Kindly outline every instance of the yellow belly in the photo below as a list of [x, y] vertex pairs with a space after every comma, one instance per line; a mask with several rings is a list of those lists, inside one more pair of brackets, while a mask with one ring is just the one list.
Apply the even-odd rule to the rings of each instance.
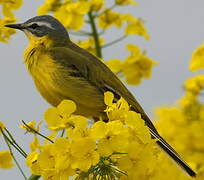
[[[94, 96], [94, 93], [86, 94], [86, 96], [82, 95], [84, 94], [77, 90], [76, 89], [74, 95], [73, 93], [72, 88], [65, 90], [65, 88], [61, 89], [60, 89], [53, 84], [49, 81], [46, 80], [41, 77], [40, 80], [34, 79], [35, 84], [38, 90], [45, 100], [49, 103], [54, 106], [57, 106], [62, 100], [67, 99], [72, 100], [76, 103], [77, 107], [77, 109], [75, 113], [76, 114], [82, 115], [88, 117], [94, 117], [103, 116], [105, 108], [105, 104], [103, 102], [103, 97], [102, 95], [98, 95], [97, 99], [96, 97], [96, 93]], [[85, 89], [81, 89], [81, 91], [86, 91]]]

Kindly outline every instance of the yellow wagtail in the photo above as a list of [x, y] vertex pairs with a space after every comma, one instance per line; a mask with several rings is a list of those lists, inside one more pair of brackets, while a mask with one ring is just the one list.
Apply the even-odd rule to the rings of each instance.
[[41, 94], [51, 105], [56, 106], [64, 99], [68, 99], [72, 100], [76, 103], [77, 107], [76, 113], [88, 117], [101, 117], [106, 118], [104, 111], [105, 107], [104, 100], [104, 92], [110, 91], [115, 95], [116, 99], [122, 97], [130, 104], [132, 109], [138, 113], [140, 113], [146, 124], [149, 128], [152, 138], [157, 139], [157, 144], [179, 165], [192, 177], [196, 176], [196, 174], [181, 158], [178, 154], [159, 134], [151, 121], [135, 98], [111, 70], [102, 62], [96, 57], [85, 50], [79, 47], [70, 40], [68, 33], [64, 26], [56, 19], [48, 15], [38, 16], [30, 19], [24, 23], [20, 24], [15, 24], [5, 25], [8, 27], [21, 30], [25, 33], [29, 40], [29, 46], [25, 51], [24, 58], [28, 70], [32, 76], [37, 88]]

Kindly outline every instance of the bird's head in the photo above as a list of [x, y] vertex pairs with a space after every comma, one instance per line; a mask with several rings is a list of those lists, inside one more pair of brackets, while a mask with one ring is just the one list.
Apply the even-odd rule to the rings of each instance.
[[58, 39], [60, 40], [65, 39], [69, 39], [69, 36], [67, 31], [63, 25], [56, 19], [53, 17], [49, 15], [44, 15], [42, 16], [37, 16], [30, 19], [23, 23], [19, 24], [12, 24], [4, 25], [7, 27], [17, 29], [22, 31], [25, 33], [29, 40], [36, 40], [40, 39], [44, 37], [48, 37], [55, 40]]

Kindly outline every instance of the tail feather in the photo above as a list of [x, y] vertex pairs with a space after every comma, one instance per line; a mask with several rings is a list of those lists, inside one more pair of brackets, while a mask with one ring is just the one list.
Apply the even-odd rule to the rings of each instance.
[[196, 173], [189, 167], [187, 163], [183, 160], [182, 159], [179, 155], [165, 140], [157, 133], [150, 129], [150, 132], [153, 137], [154, 138], [159, 140], [156, 142], [160, 148], [164, 150], [183, 170], [184, 168], [184, 171], [192, 177], [196, 177]]

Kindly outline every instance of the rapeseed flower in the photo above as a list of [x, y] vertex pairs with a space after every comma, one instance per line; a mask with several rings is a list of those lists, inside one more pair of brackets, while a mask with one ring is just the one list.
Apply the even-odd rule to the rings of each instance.
[[136, 46], [132, 44], [128, 44], [127, 47], [127, 48], [130, 53], [130, 55], [126, 58], [124, 63], [123, 66], [123, 71], [122, 71], [128, 84], [138, 84], [140, 83], [142, 78], [150, 78], [151, 76], [152, 68], [156, 63], [151, 59], [144, 54], [146, 53], [141, 52], [141, 50]]
[[64, 25], [66, 27], [70, 29], [76, 30], [80, 30], [84, 24], [84, 16], [87, 12], [88, 13], [90, 6], [88, 2], [84, 1], [78, 1], [74, 2], [68, 1], [70, 2], [66, 2], [60, 6], [54, 14], [56, 18], [60, 20]]
[[[145, 125], [139, 114], [130, 110], [128, 103], [122, 98], [118, 101], [115, 101], [114, 95], [110, 92], [105, 93], [104, 101], [107, 106], [106, 111], [110, 121], [106, 123], [102, 121], [95, 122], [94, 124], [88, 124], [87, 118], [80, 116], [72, 116], [72, 114], [76, 109], [76, 105], [71, 101], [65, 100], [56, 108], [48, 109], [45, 114], [45, 118], [49, 128], [52, 129], [58, 130], [62, 127], [66, 130], [65, 137], [55, 137], [52, 144], [45, 144], [39, 145], [39, 140], [35, 137], [31, 147], [31, 152], [27, 157], [26, 162], [32, 173], [42, 176], [44, 180], [60, 178], [65, 179], [72, 176], [79, 178], [101, 177], [103, 173], [107, 178], [113, 173], [115, 178], [123, 177], [127, 174], [134, 178], [139, 174], [134, 172], [134, 168], [139, 168], [141, 164], [144, 165], [149, 157], [153, 162], [149, 164], [154, 164], [156, 156], [152, 150], [154, 146], [154, 142], [151, 138], [148, 129]], [[142, 172], [143, 177], [148, 171], [146, 166]], [[72, 126], [67, 125], [61, 122], [68, 122], [72, 124]], [[129, 164], [128, 168], [125, 168], [125, 164]], [[69, 120], [62, 121], [63, 117], [64, 118]], [[145, 156], [141, 154], [145, 152]], [[145, 160], [143, 163], [143, 157]]]
[[204, 68], [204, 44], [203, 44], [196, 49], [194, 51], [192, 55], [192, 57], [190, 61], [190, 67], [189, 65], [190, 70], [194, 72], [194, 71], [201, 70]]
[[93, 11], [100, 11], [104, 6], [105, 0], [90, 0], [88, 1], [90, 4], [90, 10]]
[[[69, 127], [74, 127], [76, 121], [76, 123], [81, 120], [80, 117], [82, 116], [78, 116], [72, 117], [71, 114], [76, 111], [76, 106], [74, 102], [69, 100], [64, 100], [56, 107], [58, 108], [54, 107], [50, 108], [46, 111], [44, 116], [49, 128], [52, 130], [58, 130], [63, 129]], [[80, 124], [79, 122], [78, 124]]]
[[184, 87], [186, 91], [193, 93], [196, 95], [198, 95], [200, 92], [204, 87], [204, 75], [200, 74], [202, 75], [198, 75], [194, 77], [187, 79], [184, 84]]
[[100, 16], [99, 17], [99, 21], [98, 23], [100, 28], [105, 29], [112, 27], [110, 26], [115, 26], [119, 28], [122, 26], [123, 18], [122, 20], [122, 15], [120, 13], [113, 11], [109, 9], [108, 9]]
[[[96, 55], [96, 51], [95, 47], [94, 40], [93, 38], [90, 38], [82, 41], [81, 40], [76, 43], [82, 48], [88, 51], [94, 55]], [[101, 38], [99, 39], [100, 45], [103, 45], [105, 43], [105, 39], [103, 38]]]
[[136, 35], [143, 36], [147, 41], [150, 38], [148, 34], [147, 35], [147, 31], [141, 19], [139, 19], [135, 17], [130, 14], [125, 14], [123, 17], [123, 21], [126, 21], [127, 23], [126, 29], [125, 30], [125, 34], [130, 35]]
[[121, 6], [128, 5], [136, 5], [137, 4], [136, 1], [132, 0], [115, 0], [115, 2], [116, 4]]
[[[126, 152], [127, 142], [128, 135], [127, 130], [127, 128], [125, 128], [121, 121], [112, 121], [108, 123], [105, 123], [101, 121], [99, 121], [94, 124], [91, 130], [92, 136], [93, 138], [98, 139], [99, 139], [98, 144], [98, 152], [99, 152], [101, 156], [108, 156], [112, 154], [114, 152]], [[126, 136], [127, 134], [127, 138]]]
[[9, 151], [4, 151], [0, 152], [0, 168], [3, 169], [8, 169], [13, 167], [12, 157]]
[[5, 127], [4, 123], [1, 121], [0, 122], [0, 128], [2, 131]]
[[93, 139], [87, 138], [86, 137], [77, 141], [74, 141], [71, 148], [71, 154], [73, 155], [74, 159], [71, 166], [75, 169], [79, 169], [82, 171], [86, 171], [92, 166], [96, 165], [99, 161], [99, 155], [97, 151], [96, 150], [96, 143]]
[[32, 121], [28, 122], [25, 126], [25, 124], [22, 125], [18, 128], [25, 129], [27, 134], [27, 132], [30, 132], [34, 133], [38, 131], [39, 131], [40, 125], [42, 122], [41, 122], [36, 125], [36, 122], [35, 121]]
[[1, 14], [0, 21], [0, 41], [3, 42], [7, 42], [10, 38], [10, 36], [16, 32], [14, 29], [9, 29], [4, 27], [4, 25], [9, 24], [15, 23], [16, 19], [14, 16], [13, 11], [18, 9], [20, 8], [22, 4], [22, 0], [14, 0], [16, 1], [8, 0], [1, 0], [0, 3], [0, 11], [2, 15]]

